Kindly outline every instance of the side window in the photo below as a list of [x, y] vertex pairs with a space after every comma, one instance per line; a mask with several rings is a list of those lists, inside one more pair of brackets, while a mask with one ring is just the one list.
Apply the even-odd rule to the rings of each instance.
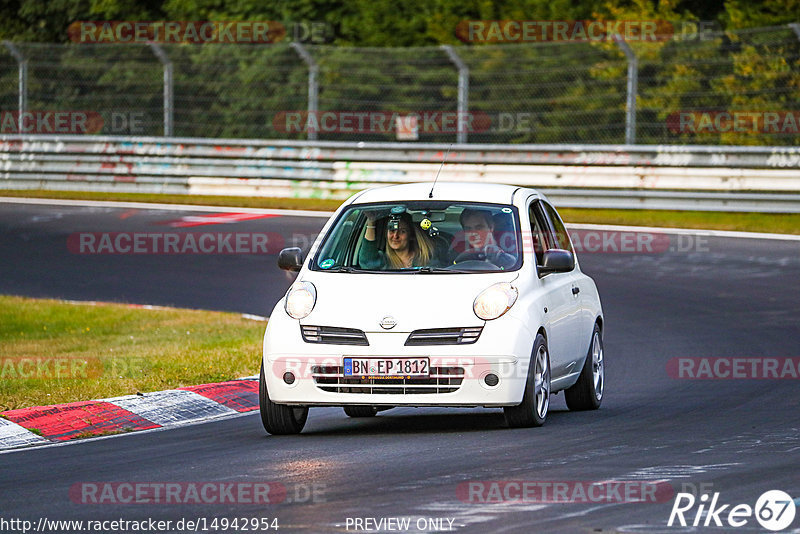
[[534, 201], [529, 205], [529, 217], [531, 225], [532, 243], [537, 265], [541, 265], [543, 260], [543, 254], [545, 249], [552, 248], [546, 241], [546, 234], [543, 230], [544, 226], [543, 214], [538, 206], [538, 202]]
[[317, 259], [319, 262], [326, 261], [332, 262], [331, 265], [337, 265], [341, 266], [351, 264], [348, 260], [348, 250], [352, 250], [354, 238], [357, 233], [352, 231], [361, 217], [361, 209], [353, 209], [348, 212], [344, 218], [337, 222], [337, 226], [332, 232], [332, 238], [327, 241], [322, 249], [317, 253]]
[[556, 245], [555, 248], [566, 250], [574, 254], [574, 250], [568, 233], [559, 215], [551, 205], [545, 202], [540, 202], [550, 222], [555, 235], [554, 236]]

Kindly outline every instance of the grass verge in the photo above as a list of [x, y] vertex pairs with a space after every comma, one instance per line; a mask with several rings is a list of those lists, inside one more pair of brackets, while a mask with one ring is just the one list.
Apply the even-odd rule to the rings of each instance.
[[131, 308], [121, 304], [82, 305], [53, 300], [0, 296], [0, 411], [11, 409], [103, 398], [227, 380], [257, 374], [265, 323], [244, 319], [239, 314], [182, 309], [156, 310]]
[[587, 223], [617, 225], [665, 227], [720, 230], [790, 234], [800, 234], [800, 214], [740, 213], [688, 211], [589, 209], [559, 208], [559, 212], [566, 223]]
[[[800, 214], [738, 213], [691, 211], [633, 210], [558, 208], [565, 222], [687, 228], [793, 234], [800, 234]], [[129, 193], [83, 192], [34, 190], [0, 190], [0, 196], [47, 198], [85, 200], [103, 200], [206, 205], [226, 207], [242, 207], [333, 211], [341, 204], [341, 200], [323, 199], [245, 197], [189, 195], [172, 195]]]

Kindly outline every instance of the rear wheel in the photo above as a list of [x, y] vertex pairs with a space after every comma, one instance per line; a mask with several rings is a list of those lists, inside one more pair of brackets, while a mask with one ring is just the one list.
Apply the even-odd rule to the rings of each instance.
[[516, 406], [504, 407], [504, 414], [508, 425], [513, 428], [524, 427], [536, 427], [544, 425], [549, 408], [551, 388], [551, 374], [548, 349], [544, 337], [539, 333], [535, 341], [524, 394], [522, 403]]
[[371, 406], [358, 405], [356, 406], [346, 406], [343, 408], [346, 415], [350, 417], [357, 418], [374, 417], [378, 412], [378, 408]]
[[292, 406], [273, 403], [270, 399], [267, 388], [265, 378], [264, 366], [262, 360], [259, 382], [259, 397], [260, 413], [263, 426], [268, 433], [275, 435], [297, 434], [301, 432], [306, 422], [308, 414], [308, 406]]
[[604, 389], [604, 359], [602, 337], [599, 325], [595, 324], [586, 360], [577, 382], [565, 391], [565, 398], [568, 408], [575, 411], [599, 409], [602, 401]]

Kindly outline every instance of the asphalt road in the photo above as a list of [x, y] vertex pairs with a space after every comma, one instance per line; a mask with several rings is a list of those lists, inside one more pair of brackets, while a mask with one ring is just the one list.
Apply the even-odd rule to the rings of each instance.
[[[357, 518], [410, 518], [411, 532], [449, 531], [468, 532], [765, 532], [752, 516], [744, 527], [667, 527], [675, 494], [658, 502], [483, 503], [465, 496], [459, 484], [481, 481], [559, 482], [664, 481], [675, 492], [719, 493], [718, 504], [755, 504], [762, 492], [776, 488], [800, 498], [800, 382], [796, 380], [689, 380], [669, 377], [666, 363], [674, 357], [797, 357], [800, 338], [800, 241], [682, 237], [671, 236], [675, 250], [654, 254], [586, 253], [580, 256], [583, 269], [597, 281], [605, 312], [606, 398], [598, 412], [570, 413], [559, 395], [543, 428], [508, 430], [500, 410], [393, 409], [368, 420], [349, 419], [338, 408], [313, 409], [303, 435], [271, 438], [264, 433], [257, 414], [165, 431], [148, 432], [0, 455], [0, 531], [14, 532], [2, 519], [61, 520], [205, 519], [209, 528], [213, 518], [277, 518], [282, 532], [377, 532], [358, 528]], [[316, 233], [325, 219], [278, 217], [174, 230], [172, 225], [188, 212], [0, 204], [0, 293], [46, 297], [123, 301], [268, 314], [291, 280], [275, 266], [275, 254], [79, 254], [68, 249], [69, 236], [81, 232], [147, 232], [174, 231], [276, 232], [287, 242]], [[85, 504], [69, 492], [93, 482], [196, 483], [211, 481], [283, 484], [287, 499], [269, 504]], [[784, 532], [800, 532], [800, 516]], [[699, 508], [695, 506], [684, 515], [691, 524]], [[394, 523], [383, 523], [383, 532], [397, 531]]]

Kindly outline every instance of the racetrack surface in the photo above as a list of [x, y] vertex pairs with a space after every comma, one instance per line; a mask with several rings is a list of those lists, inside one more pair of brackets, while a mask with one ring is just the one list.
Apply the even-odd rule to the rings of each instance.
[[[500, 410], [393, 409], [370, 419], [348, 419], [339, 408], [312, 409], [303, 435], [284, 437], [266, 436], [257, 414], [186, 427], [0, 454], [0, 518], [111, 520], [115, 519], [278, 518], [282, 532], [355, 532], [353, 518], [409, 517], [415, 533], [418, 518], [446, 518], [457, 532], [763, 532], [753, 517], [742, 527], [680, 529], [667, 526], [675, 495], [656, 503], [483, 503], [465, 498], [458, 484], [479, 481], [583, 482], [622, 481], [666, 481], [675, 490], [719, 492], [719, 504], [754, 504], [765, 490], [780, 489], [800, 498], [800, 382], [796, 380], [693, 380], [672, 378], [666, 364], [675, 357], [798, 357], [800, 336], [800, 242], [684, 236], [677, 250], [654, 253], [582, 253], [581, 268], [597, 282], [605, 312], [606, 399], [598, 412], [569, 413], [560, 394], [556, 398], [544, 428], [507, 430]], [[67, 248], [69, 236], [79, 232], [173, 232], [172, 223], [196, 212], [2, 204], [0, 208], [0, 293], [85, 300], [106, 300], [225, 310], [268, 315], [292, 279], [275, 266], [276, 254], [76, 254]], [[91, 482], [197, 483], [214, 481], [282, 484], [288, 492], [284, 502], [265, 504], [86, 504], [69, 491]], [[180, 229], [175, 231], [272, 232], [281, 234], [287, 246], [313, 237], [325, 219], [284, 216]], [[799, 517], [787, 531], [800, 532]], [[691, 523], [697, 510], [695, 506], [685, 516]]]

